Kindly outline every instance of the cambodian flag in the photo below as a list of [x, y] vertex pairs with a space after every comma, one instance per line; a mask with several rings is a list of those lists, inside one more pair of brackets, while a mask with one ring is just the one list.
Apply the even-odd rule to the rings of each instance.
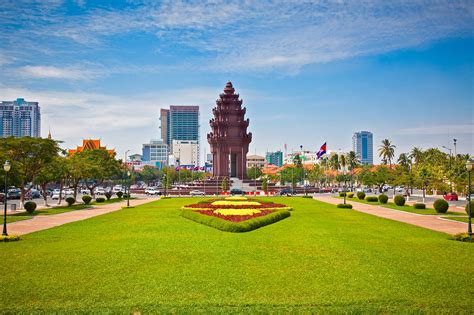
[[177, 171], [181, 170], [180, 169], [180, 167], [179, 166], [174, 169]]
[[319, 151], [317, 153], [317, 158], [320, 159], [325, 153], [326, 155], [326, 141], [321, 147]]

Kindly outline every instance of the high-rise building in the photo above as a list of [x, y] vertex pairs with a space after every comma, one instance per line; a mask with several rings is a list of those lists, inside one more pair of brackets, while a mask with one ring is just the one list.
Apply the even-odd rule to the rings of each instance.
[[40, 137], [41, 131], [41, 121], [40, 108], [38, 102], [26, 102], [23, 98], [19, 98], [14, 101], [2, 101], [0, 104], [0, 137], [22, 137], [26, 136], [33, 137]]
[[177, 165], [186, 166], [199, 166], [199, 145], [198, 141], [194, 140], [172, 140], [172, 153], [175, 159]]
[[161, 129], [161, 136], [163, 141], [170, 146], [172, 146], [172, 140], [190, 140], [199, 141], [199, 106], [187, 106], [171, 105], [169, 109], [161, 109], [160, 115]]
[[141, 160], [147, 164], [153, 165], [159, 168], [161, 168], [168, 165], [168, 160], [169, 150], [168, 145], [161, 140], [151, 140], [150, 143], [144, 144], [142, 148], [142, 155]]
[[266, 162], [273, 165], [280, 167], [284, 166], [283, 165], [283, 152], [279, 151], [275, 151], [277, 152], [267, 152], [266, 155]]
[[359, 132], [355, 132], [352, 139], [353, 141], [353, 150], [358, 158], [362, 164], [366, 164], [373, 165], [373, 133], [366, 131], [361, 131]]

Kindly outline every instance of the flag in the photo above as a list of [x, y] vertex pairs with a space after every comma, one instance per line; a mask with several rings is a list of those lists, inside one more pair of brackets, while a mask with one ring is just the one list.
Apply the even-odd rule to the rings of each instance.
[[175, 168], [175, 171], [179, 171], [180, 169], [179, 165], [178, 167]]
[[325, 153], [326, 155], [326, 141], [321, 147], [319, 151], [317, 153], [317, 158], [320, 159]]

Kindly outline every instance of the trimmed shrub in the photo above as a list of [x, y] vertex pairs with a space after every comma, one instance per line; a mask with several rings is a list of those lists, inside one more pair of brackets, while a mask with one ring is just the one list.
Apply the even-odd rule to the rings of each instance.
[[73, 197], [68, 197], [64, 200], [67, 202], [68, 206], [72, 206], [76, 201], [77, 200]]
[[375, 196], [367, 196], [365, 199], [366, 201], [371, 202], [377, 202], [378, 200], [379, 199]]
[[446, 213], [449, 207], [449, 205], [447, 201], [443, 199], [437, 199], [433, 204], [433, 206], [437, 213]]
[[310, 195], [305, 195], [301, 197], [304, 198], [312, 198], [310, 199], [314, 198]]
[[120, 191], [119, 190], [116, 194], [118, 198], [122, 198], [123, 194], [124, 193]]
[[35, 210], [37, 206], [35, 202], [31, 201], [27, 201], [24, 205], [24, 209], [29, 213], [32, 214]]
[[[161, 196], [160, 199], [171, 199], [171, 197], [169, 196]], [[207, 201], [203, 202], [206, 203], [207, 203]]]
[[353, 198], [354, 197], [354, 193], [352, 192], [348, 192], [347, 195], [348, 198]]
[[83, 197], [82, 195], [82, 199], [84, 203], [84, 204], [88, 205], [92, 201], [92, 197], [89, 195], [84, 195]]
[[352, 209], [353, 208], [352, 204], [339, 204], [338, 203], [337, 208], [349, 209]]
[[459, 233], [450, 237], [451, 240], [453, 240], [465, 242], [470, 242], [474, 243], [474, 238], [470, 239], [468, 233]]
[[414, 206], [413, 207], [416, 209], [426, 209], [426, 205], [423, 203], [416, 203], [412, 205]]
[[406, 201], [404, 197], [401, 195], [396, 195], [394, 198], [394, 203], [398, 206], [403, 206], [405, 205], [405, 201]]
[[339, 197], [343, 197], [347, 194], [345, 192], [339, 192]]
[[128, 194], [123, 194], [123, 198], [127, 198], [125, 199], [130, 198], [130, 195]]
[[105, 202], [105, 198], [103, 197], [97, 197], [96, 200], [97, 203], [101, 203]]
[[366, 196], [367, 195], [363, 192], [357, 192], [357, 198], [360, 200], [364, 200]]
[[382, 194], [378, 196], [378, 201], [383, 204], [387, 204], [388, 200], [389, 199], [387, 195], [383, 194]]
[[[471, 216], [474, 216], [474, 201], [470, 201], [471, 207]], [[466, 204], [465, 209], [466, 213], [469, 214], [469, 210], [468, 205], [470, 204]]]
[[112, 193], [111, 192], [107, 192], [106, 191], [105, 196], [107, 199], [108, 200], [110, 200], [112, 196]]
[[6, 235], [8, 236], [2, 235], [0, 237], [0, 242], [7, 242], [18, 241], [20, 240], [20, 236], [18, 235], [10, 234], [12, 235]]

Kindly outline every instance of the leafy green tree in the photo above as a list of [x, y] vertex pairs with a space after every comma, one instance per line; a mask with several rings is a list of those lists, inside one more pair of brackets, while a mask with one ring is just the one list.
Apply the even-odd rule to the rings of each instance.
[[229, 189], [229, 181], [227, 177], [224, 177], [224, 178], [221, 183], [221, 188], [223, 192], [227, 192]]
[[389, 165], [393, 164], [391, 163], [395, 155], [395, 150], [396, 146], [392, 144], [390, 140], [386, 139], [384, 139], [379, 147], [379, 155], [382, 159], [384, 162], [384, 164], [391, 164]]
[[10, 160], [13, 176], [11, 177], [17, 178], [19, 187], [21, 191], [21, 195], [20, 202], [23, 207], [25, 195], [32, 187], [27, 188], [29, 183], [35, 183], [38, 175], [42, 168], [53, 160], [58, 154], [59, 150], [58, 142], [51, 139], [47, 139], [27, 137], [15, 138], [11, 137], [0, 139], [0, 148], [5, 149], [4, 154], [6, 159]]
[[257, 179], [261, 177], [262, 175], [262, 170], [260, 168], [256, 167], [251, 167], [247, 169], [247, 178], [250, 179]]
[[47, 196], [48, 198], [47, 191], [47, 185], [51, 183], [58, 182], [64, 179], [67, 175], [66, 157], [60, 156], [56, 156], [49, 162], [44, 165], [40, 170], [37, 176], [36, 180], [36, 184], [38, 184], [40, 188], [43, 198], [45, 207], [48, 207]]
[[300, 155], [298, 154], [296, 154], [293, 158], [293, 164], [297, 167], [302, 167], [302, 159]]
[[423, 157], [423, 150], [417, 147], [414, 147], [411, 151], [409, 155], [409, 156], [412, 160], [413, 164], [417, 164], [420, 163]]
[[339, 156], [337, 153], [332, 153], [329, 159], [329, 165], [332, 170], [339, 171], [340, 167], [341, 168]]
[[158, 181], [162, 176], [163, 174], [162, 175], [163, 172], [155, 167], [147, 165], [145, 165], [139, 174], [139, 179], [149, 184], [149, 183]]
[[323, 169], [320, 165], [316, 164], [311, 168], [311, 169], [307, 171], [307, 179], [309, 180], [310, 184], [314, 186], [317, 185], [320, 187], [322, 182], [323, 182], [325, 177]]
[[74, 156], [82, 160], [84, 169], [83, 170], [83, 177], [87, 187], [90, 191], [92, 196], [94, 195], [94, 189], [99, 186], [102, 185], [105, 180], [111, 178], [115, 175], [123, 170], [119, 161], [115, 160], [115, 156], [110, 154], [107, 150], [101, 149], [96, 149], [94, 150], [87, 150], [74, 154]]
[[262, 189], [265, 193], [266, 195], [268, 192], [268, 178], [266, 177], [265, 176], [262, 180]]

